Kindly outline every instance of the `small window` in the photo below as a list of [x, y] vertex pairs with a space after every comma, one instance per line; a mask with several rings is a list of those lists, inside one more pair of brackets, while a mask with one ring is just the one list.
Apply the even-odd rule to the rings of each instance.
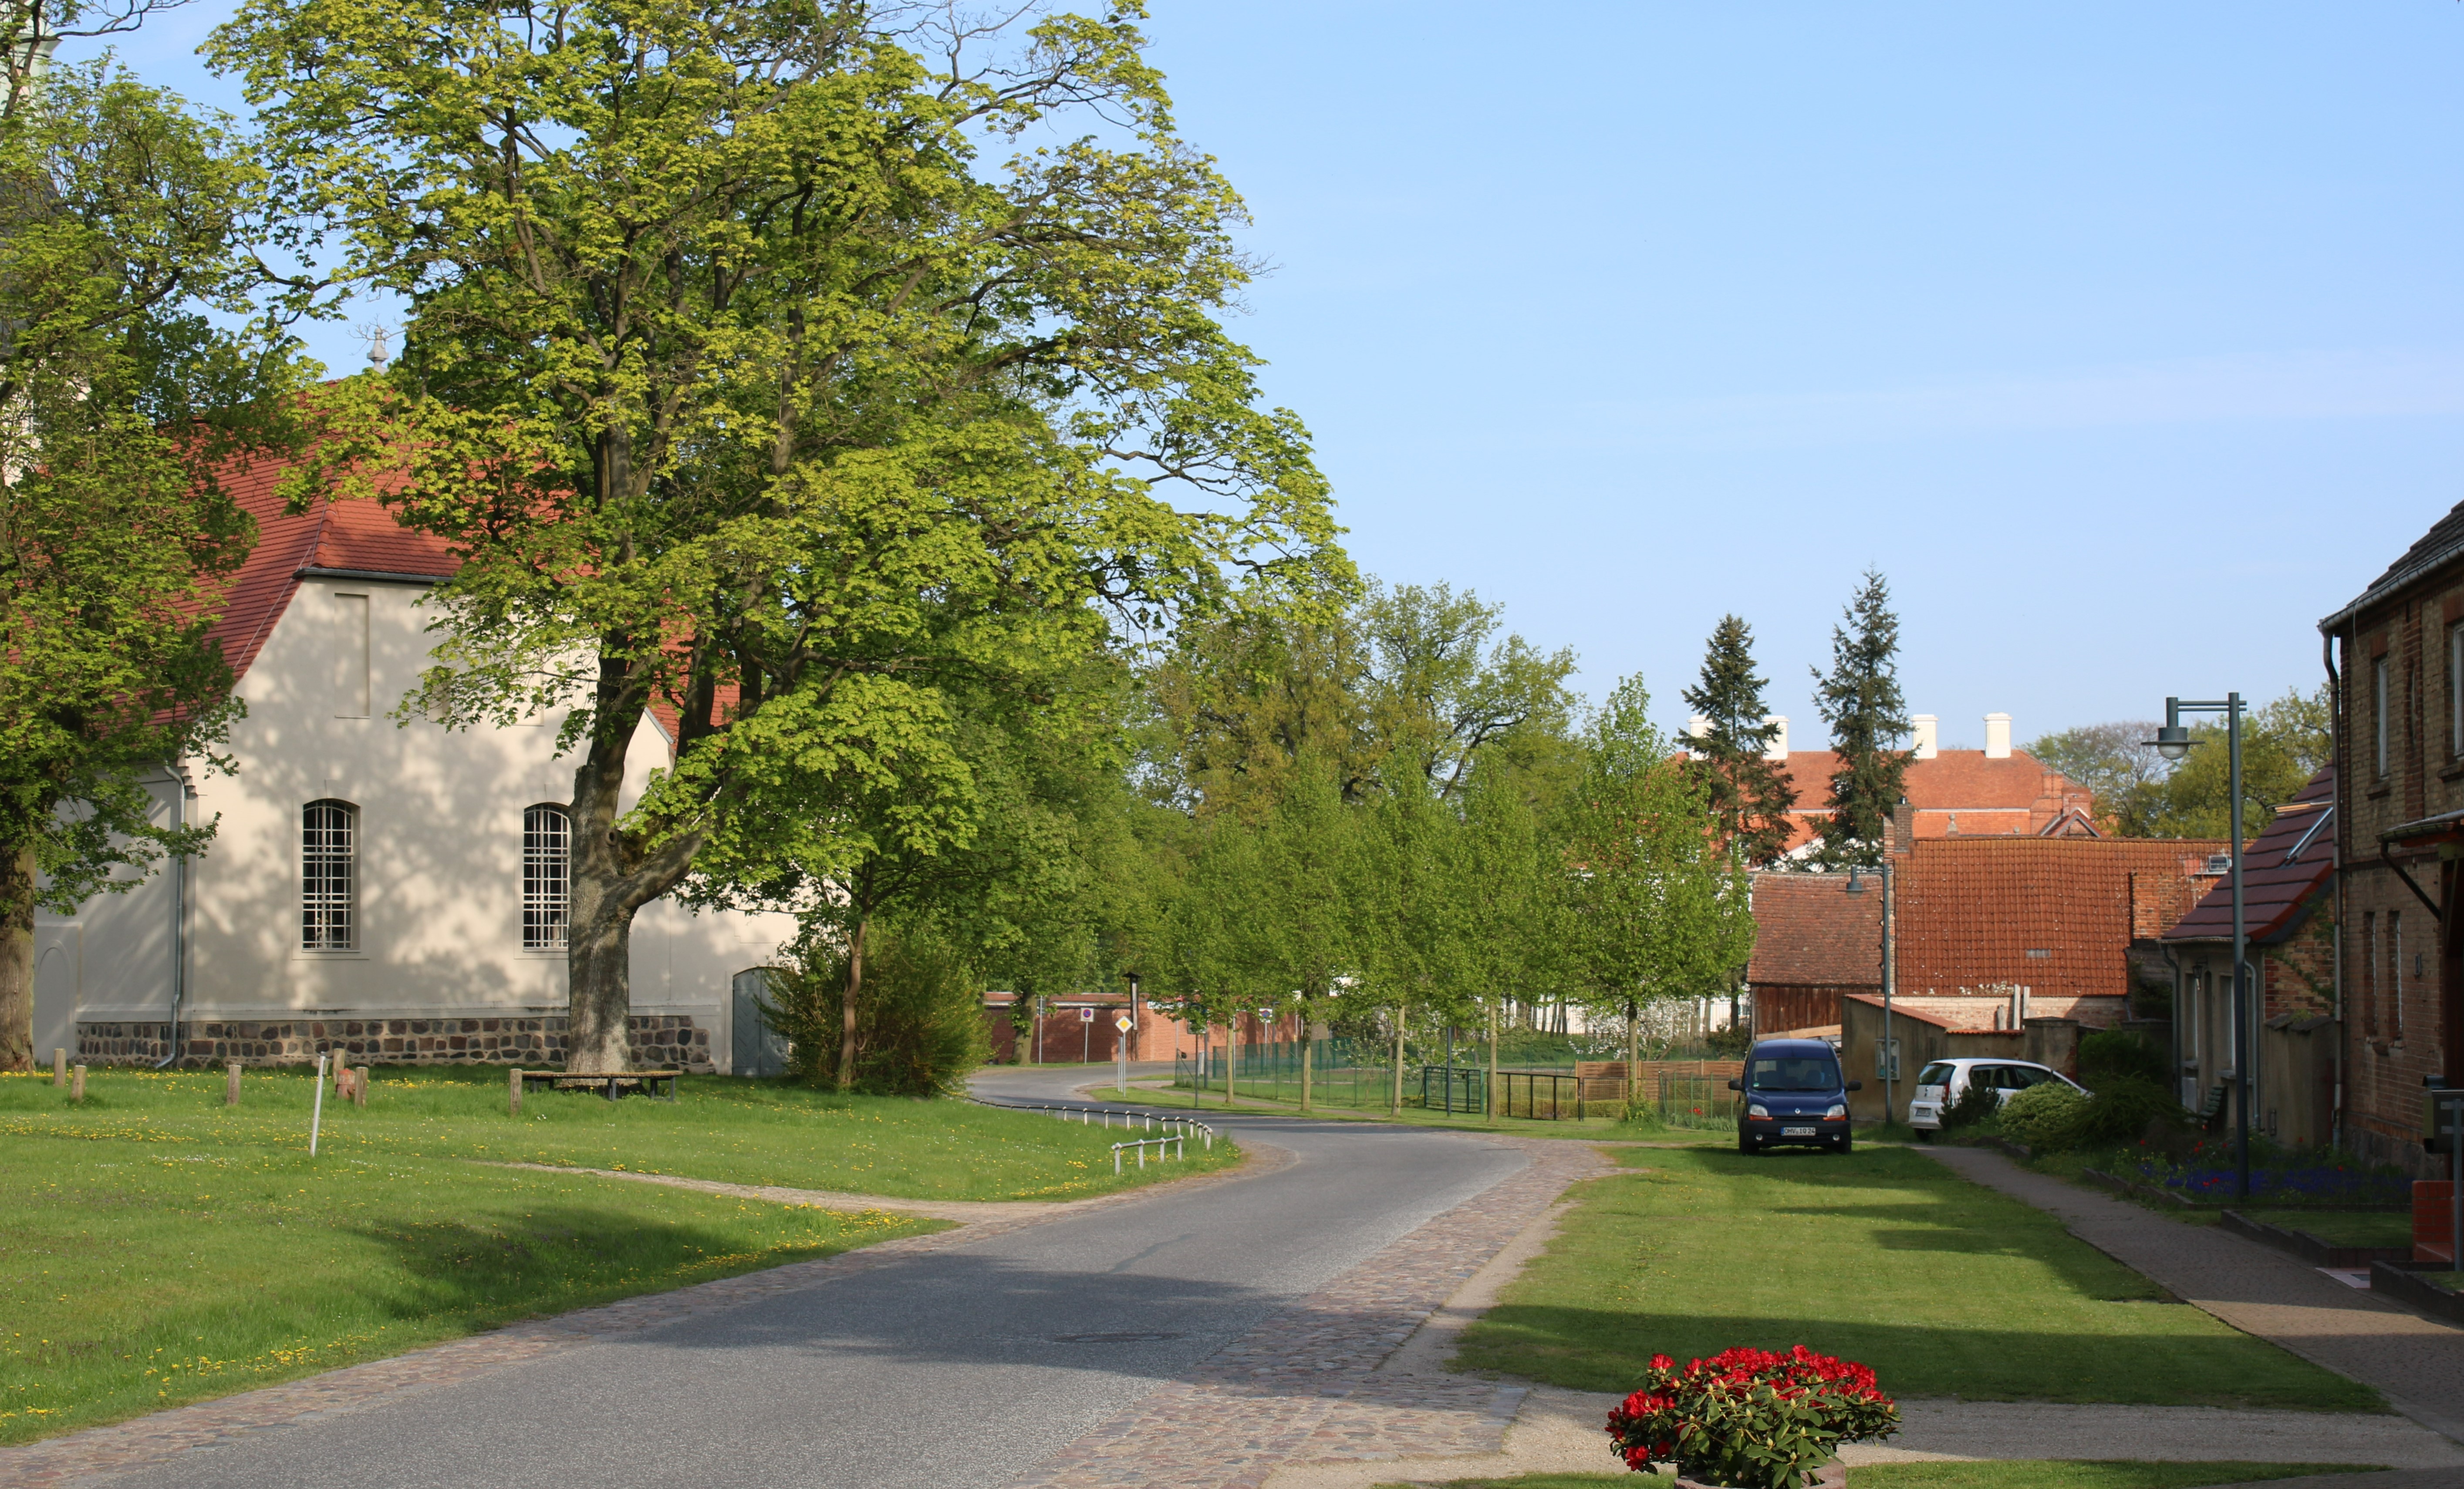
[[356, 884], [356, 806], [331, 799], [308, 803], [302, 811], [302, 840], [301, 949], [310, 951], [345, 952], [357, 950]]
[[570, 821], [566, 809], [557, 805], [536, 805], [525, 810], [523, 820], [521, 879], [522, 949], [546, 952], [566, 946], [570, 898]]
[[2388, 999], [2388, 1023], [2392, 1040], [2400, 1044], [2405, 1039], [2405, 1005], [2402, 972], [2404, 956], [2401, 911], [2389, 910], [2386, 920], [2388, 953], [2386, 987]]
[[2385, 777], [2389, 773], [2390, 763], [2391, 733], [2389, 713], [2389, 664], [2384, 656], [2373, 661], [2372, 687], [2373, 759], [2376, 776]]
[[2450, 756], [2464, 755], [2464, 624], [2456, 624], [2448, 629], [2448, 658], [2447, 680], [2450, 725]]

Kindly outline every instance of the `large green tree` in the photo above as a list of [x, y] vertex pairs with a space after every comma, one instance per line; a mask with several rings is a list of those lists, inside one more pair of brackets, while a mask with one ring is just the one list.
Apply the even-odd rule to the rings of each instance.
[[1831, 781], [1830, 815], [1821, 824], [1821, 861], [1832, 866], [1880, 864], [1885, 823], [1903, 793], [1905, 770], [1913, 754], [1897, 747], [1912, 729], [1897, 676], [1899, 624], [1882, 574], [1869, 568], [1834, 632], [1832, 669], [1815, 673], [1816, 708], [1830, 728], [1832, 745], [1841, 761]]
[[[142, 778], [180, 762], [208, 770], [236, 705], [210, 625], [224, 581], [251, 546], [254, 527], [217, 483], [231, 462], [288, 442], [297, 381], [286, 343], [253, 307], [264, 176], [219, 123], [105, 62], [34, 72], [65, 19], [48, 9], [0, 6], [0, 1068], [24, 1068], [32, 1057], [33, 917], [38, 907], [67, 914], [95, 892], [130, 888], [164, 856], [200, 850], [212, 825], [163, 821]], [[72, 33], [130, 22], [140, 11], [122, 9], [66, 22]]]
[[[964, 789], [944, 750], [957, 682], [1029, 700], [1111, 634], [1213, 584], [1227, 566], [1310, 562], [1334, 531], [1296, 418], [1257, 407], [1252, 358], [1219, 326], [1248, 273], [1231, 238], [1243, 208], [1208, 160], [1182, 143], [1130, 12], [986, 25], [914, 8], [684, 0], [578, 8], [524, 0], [248, 0], [210, 46], [260, 107], [286, 199], [336, 247], [333, 275], [406, 296], [405, 346], [385, 385], [364, 395], [365, 442], [333, 458], [397, 455], [403, 518], [454, 541], [466, 562], [435, 598], [448, 632], [422, 709], [455, 725], [565, 710], [561, 741], [576, 752], [568, 1060], [615, 1068], [626, 1061], [631, 918], [701, 864], [822, 865], [856, 856], [831, 811], [849, 782], [924, 773]], [[673, 761], [629, 811], [620, 799], [644, 711], [664, 703], [677, 720]], [[964, 811], [914, 819], [917, 834], [963, 834]]]
[[1776, 862], [1788, 846], [1795, 794], [1781, 764], [1766, 755], [1781, 725], [1771, 720], [1763, 693], [1768, 680], [1757, 673], [1751, 652], [1753, 633], [1741, 617], [1725, 616], [1710, 636], [1698, 683], [1682, 693], [1705, 723], [1704, 731], [1686, 741], [1725, 842], [1750, 866], [1763, 867]]
[[[2179, 764], [2164, 761], [2149, 745], [2156, 723], [2123, 721], [2077, 727], [2039, 738], [2028, 746], [2031, 755], [2095, 792], [2099, 827], [2117, 836], [2222, 838], [2230, 834], [2230, 761], [2226, 727], [2220, 719], [2201, 718], [2192, 725], [2192, 752]], [[2248, 712], [2243, 721], [2244, 830], [2250, 837], [2263, 831], [2278, 805], [2296, 796], [2331, 757], [2328, 703], [2323, 685], [2307, 696], [2296, 690]]]

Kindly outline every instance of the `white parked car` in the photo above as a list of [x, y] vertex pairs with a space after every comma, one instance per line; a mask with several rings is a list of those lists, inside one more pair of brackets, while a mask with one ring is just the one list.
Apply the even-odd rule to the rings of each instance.
[[1995, 1091], [1998, 1103], [2007, 1103], [2014, 1092], [2047, 1082], [2060, 1082], [2086, 1096], [2086, 1089], [2049, 1067], [2034, 1062], [1986, 1058], [1962, 1058], [1930, 1062], [1919, 1072], [1906, 1121], [1924, 1142], [1942, 1127], [1942, 1115], [1971, 1084], [1982, 1084]]

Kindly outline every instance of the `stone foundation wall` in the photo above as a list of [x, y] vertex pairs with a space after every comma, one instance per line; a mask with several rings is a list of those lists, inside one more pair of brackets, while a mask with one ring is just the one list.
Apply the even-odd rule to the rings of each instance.
[[[253, 1065], [312, 1064], [319, 1054], [340, 1050], [357, 1064], [562, 1064], [566, 1020], [562, 1016], [364, 1019], [325, 1018], [273, 1020], [183, 1020], [179, 1066], [219, 1066], [232, 1061]], [[628, 1018], [630, 1061], [637, 1066], [671, 1066], [700, 1073], [713, 1072], [712, 1033], [690, 1016], [655, 1015]], [[73, 1059], [92, 1064], [155, 1064], [168, 1052], [169, 1023], [159, 1022], [79, 1022]], [[37, 1052], [37, 1064], [48, 1062], [49, 1051]]]

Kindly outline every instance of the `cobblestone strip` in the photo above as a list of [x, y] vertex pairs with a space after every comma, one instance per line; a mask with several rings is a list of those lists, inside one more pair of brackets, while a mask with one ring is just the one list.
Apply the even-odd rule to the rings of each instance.
[[1010, 1489], [1252, 1489], [1286, 1462], [1495, 1453], [1527, 1390], [1462, 1376], [1378, 1374], [1375, 1369], [1500, 1248], [1549, 1209], [1570, 1184], [1615, 1171], [1590, 1145], [1553, 1140], [1497, 1138], [1529, 1154], [1529, 1166], [1385, 1248], [1210, 1358], [1192, 1378], [1151, 1393], [1011, 1482]]
[[[1289, 1161], [1288, 1152], [1260, 1145], [1243, 1167], [1082, 1200], [1021, 1206], [1025, 1212], [977, 1218], [934, 1235], [904, 1237], [810, 1261], [798, 1262], [517, 1325], [291, 1382], [19, 1446], [0, 1448], [0, 1483], [19, 1489], [98, 1482], [193, 1451], [336, 1412], [362, 1411], [402, 1395], [451, 1385], [516, 1364], [685, 1318], [724, 1310], [1060, 1218], [1270, 1171]], [[796, 1191], [769, 1191], [757, 1196], [797, 1203]], [[660, 1176], [607, 1172], [607, 1177], [663, 1183]], [[754, 1193], [749, 1187], [694, 1184], [720, 1193]]]

